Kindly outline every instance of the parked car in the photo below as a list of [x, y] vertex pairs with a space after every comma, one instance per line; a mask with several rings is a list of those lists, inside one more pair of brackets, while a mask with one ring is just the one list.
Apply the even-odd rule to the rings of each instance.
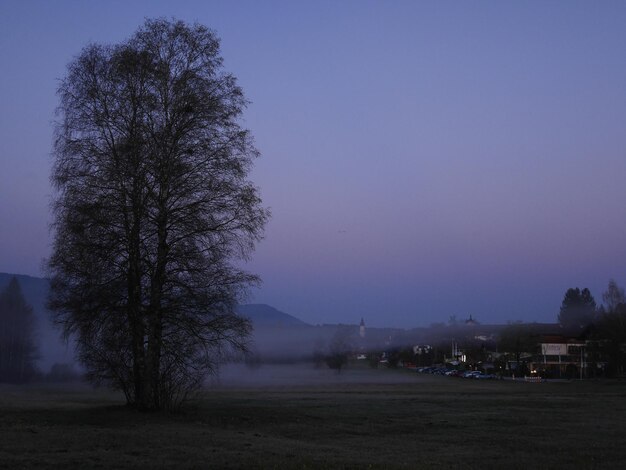
[[446, 373], [447, 376], [456, 377], [463, 377], [464, 373], [463, 371], [459, 370], [451, 370]]
[[466, 378], [477, 378], [478, 375], [482, 375], [483, 373], [480, 371], [468, 371], [464, 373], [463, 377]]

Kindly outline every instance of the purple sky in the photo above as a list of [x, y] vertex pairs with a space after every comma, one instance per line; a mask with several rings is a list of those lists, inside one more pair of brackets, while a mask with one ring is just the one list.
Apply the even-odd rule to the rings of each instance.
[[626, 286], [626, 2], [477, 2], [357, 1], [273, 2], [39, 1], [3, 0], [0, 7], [0, 271], [40, 275], [42, 259], [49, 254], [49, 169], [57, 80], [65, 75], [66, 64], [89, 42], [114, 43], [129, 37], [145, 18], [162, 16], [200, 22], [218, 31], [226, 68], [236, 75], [252, 103], [244, 116], [262, 154], [252, 175], [274, 216], [248, 268], [264, 278], [263, 288], [253, 292], [250, 301], [267, 303], [311, 323], [366, 321], [367, 325], [411, 327], [471, 315], [485, 324], [513, 320], [554, 321], [567, 287], [589, 287], [599, 302], [610, 277]]

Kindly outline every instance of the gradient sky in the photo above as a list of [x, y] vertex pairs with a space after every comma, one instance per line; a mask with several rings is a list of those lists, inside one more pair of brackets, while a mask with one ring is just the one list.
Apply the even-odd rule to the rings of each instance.
[[209, 26], [221, 36], [226, 69], [235, 74], [251, 103], [244, 118], [262, 154], [251, 176], [274, 215], [248, 267], [262, 276], [264, 283], [248, 300], [267, 303], [311, 323], [356, 323], [364, 316], [367, 325], [409, 327], [471, 316], [486, 324], [513, 320], [554, 321], [567, 287], [589, 287], [599, 302], [610, 277], [626, 285], [626, 2], [526, 1], [522, 2], [236, 1], [48, 1], [0, 0], [0, 271], [38, 275], [50, 248], [49, 215], [52, 126], [57, 99], [55, 91], [69, 61], [89, 42], [116, 43], [130, 36], [146, 17], [172, 17]]

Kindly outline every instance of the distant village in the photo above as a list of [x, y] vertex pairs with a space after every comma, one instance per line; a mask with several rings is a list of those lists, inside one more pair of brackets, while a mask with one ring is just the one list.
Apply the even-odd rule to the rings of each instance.
[[476, 371], [490, 377], [518, 377], [552, 379], [578, 379], [623, 376], [626, 362], [626, 304], [623, 290], [612, 281], [603, 297], [604, 303], [598, 307], [588, 289], [571, 288], [565, 293], [557, 323], [533, 323], [483, 324], [472, 315], [460, 320], [453, 316], [448, 322], [412, 329], [382, 328], [368, 328], [363, 317], [359, 324], [343, 325], [269, 324], [257, 321], [255, 325], [254, 342], [255, 351], [261, 362], [294, 362], [312, 359], [317, 365], [340, 369], [353, 361], [367, 362], [371, 367], [405, 367], [418, 369], [429, 368], [438, 372], [451, 374], [470, 371]]
[[297, 362], [311, 359], [321, 364], [328, 362], [329, 367], [336, 368], [351, 361], [365, 361], [372, 367], [445, 368], [449, 370], [478, 370], [490, 375], [515, 376], [538, 376], [546, 378], [581, 378], [607, 376], [610, 357], [602, 352], [602, 342], [587, 338], [588, 334], [565, 330], [560, 324], [539, 323], [498, 325], [482, 324], [471, 316], [464, 320], [448, 324], [407, 330], [386, 328], [368, 328], [363, 320], [357, 325], [288, 326], [284, 325], [260, 326], [255, 329], [254, 343], [260, 362]]

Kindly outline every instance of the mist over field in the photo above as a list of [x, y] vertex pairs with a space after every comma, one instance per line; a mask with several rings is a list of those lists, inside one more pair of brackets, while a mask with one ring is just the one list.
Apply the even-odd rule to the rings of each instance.
[[215, 388], [301, 388], [306, 387], [311, 388], [347, 385], [402, 384], [415, 383], [417, 376], [408, 372], [370, 369], [364, 363], [363, 367], [345, 369], [340, 372], [331, 369], [324, 365], [316, 365], [311, 362], [304, 362], [295, 364], [264, 364], [253, 367], [242, 364], [227, 364], [221, 367], [217, 376], [208, 380], [207, 385], [210, 389]]
[[0, 291], [6, 288], [10, 281], [15, 276], [19, 283], [26, 301], [33, 309], [35, 322], [34, 327], [34, 335], [38, 351], [37, 363], [40, 370], [47, 374], [54, 364], [63, 364], [78, 368], [75, 357], [74, 343], [71, 339], [65, 340], [62, 336], [61, 329], [54, 325], [52, 314], [46, 307], [46, 303], [49, 290], [49, 283], [46, 279], [30, 276], [9, 274], [0, 272]]

